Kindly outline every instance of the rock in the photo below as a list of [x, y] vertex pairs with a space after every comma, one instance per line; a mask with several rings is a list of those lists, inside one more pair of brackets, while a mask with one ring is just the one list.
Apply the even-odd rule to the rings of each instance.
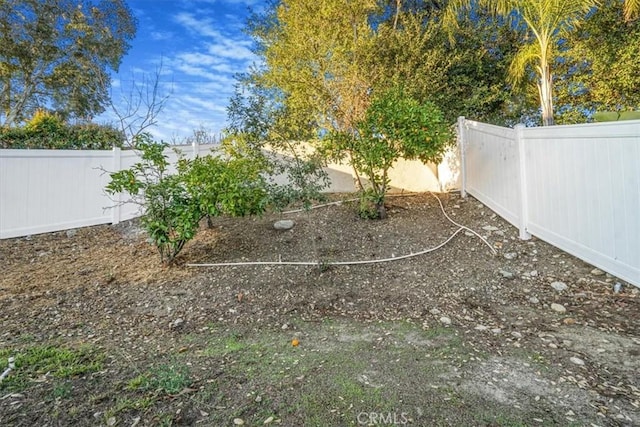
[[494, 328], [490, 330], [492, 331], [491, 332], [495, 334], [500, 334], [502, 332], [500, 328]]
[[467, 231], [464, 232], [465, 236], [467, 236], [471, 237], [475, 236], [475, 234], [471, 232]]
[[537, 270], [533, 270], [528, 274], [532, 277], [536, 277], [538, 276], [538, 272]]
[[551, 305], [551, 309], [556, 312], [560, 313], [564, 313], [566, 312], [566, 308], [563, 305], [555, 303], [552, 303]]
[[613, 292], [616, 293], [620, 293], [623, 287], [622, 283], [618, 282], [616, 282], [613, 287]]
[[110, 426], [115, 426], [116, 422], [116, 418], [115, 417], [111, 417], [106, 421], [107, 426], [112, 427]]
[[255, 402], [258, 403], [262, 402], [262, 398], [259, 394], [257, 397], [256, 395]]
[[488, 329], [488, 327], [483, 325], [478, 325], [473, 329], [480, 331], [484, 331]]
[[580, 366], [584, 366], [585, 364], [585, 362], [581, 359], [575, 356], [570, 358], [570, 361], [575, 364]]
[[440, 310], [436, 308], [434, 308], [430, 310], [430, 312], [432, 315], [436, 315], [440, 314]]
[[483, 230], [488, 231], [495, 231], [500, 230], [497, 227], [488, 225], [489, 226], [486, 226], [482, 227]]
[[233, 421], [234, 425], [240, 425], [238, 426], [244, 425], [244, 420], [240, 418], [235, 418]]
[[549, 285], [557, 291], [560, 292], [564, 291], [568, 289], [568, 286], [563, 282], [557, 281], [555, 281]]
[[500, 270], [500, 274], [505, 278], [509, 279], [513, 279], [514, 278], [514, 274], [511, 272], [504, 270]]
[[539, 304], [540, 301], [539, 300], [537, 297], [530, 297], [529, 300], [530, 303], [535, 304]]
[[286, 323], [284, 323], [281, 327], [282, 330], [287, 330], [289, 327], [290, 326]]
[[505, 259], [510, 260], [512, 260], [516, 258], [517, 257], [517, 253], [513, 252], [508, 252], [510, 253], [506, 253], [503, 255]]
[[439, 319], [440, 321], [440, 322], [446, 325], [450, 325], [452, 322], [450, 318], [445, 316], [443, 316]]
[[597, 268], [594, 268], [590, 273], [595, 276], [601, 276], [605, 274], [605, 272]]
[[511, 336], [512, 336], [517, 339], [521, 339], [523, 337], [521, 333], [516, 331], [512, 331], [514, 332], [511, 332]]
[[277, 230], [288, 230], [293, 228], [295, 224], [296, 223], [292, 220], [279, 220], [274, 223], [274, 228]]
[[172, 322], [170, 326], [171, 326], [172, 329], [176, 329], [181, 327], [184, 323], [184, 321], [182, 318], [178, 318]]
[[75, 236], [77, 234], [77, 230], [75, 229], [69, 229], [71, 230], [67, 230], [66, 233], [67, 238], [71, 238]]
[[274, 420], [274, 417], [272, 416], [268, 417], [263, 423], [265, 425], [271, 424]]

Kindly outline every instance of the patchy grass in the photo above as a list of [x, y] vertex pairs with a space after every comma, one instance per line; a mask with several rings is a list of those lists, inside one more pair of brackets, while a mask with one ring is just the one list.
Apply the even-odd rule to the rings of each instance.
[[[49, 345], [47, 346], [36, 346], [19, 349], [6, 349], [0, 350], [0, 366], [7, 366], [9, 357], [13, 356], [15, 360], [15, 369], [0, 385], [0, 390], [8, 392], [21, 392], [28, 388], [32, 382], [46, 382], [48, 378], [63, 379], [68, 379], [96, 372], [103, 368], [104, 354], [88, 346], [81, 346], [77, 348], [71, 348], [60, 346]], [[70, 384], [62, 382], [55, 385], [53, 393], [55, 397], [64, 397], [70, 394]]]
[[[486, 399], [460, 386], [478, 366], [489, 359], [489, 355], [475, 349], [456, 328], [446, 327], [423, 328], [411, 322], [393, 321], [365, 323], [333, 319], [325, 322], [309, 323], [293, 320], [288, 330], [256, 331], [227, 329], [185, 333], [184, 342], [196, 347], [169, 356], [161, 355], [147, 358], [148, 365], [105, 366], [104, 354], [87, 346], [75, 348], [44, 346], [26, 348], [20, 351], [2, 350], [0, 364], [11, 354], [16, 354], [16, 370], [1, 387], [6, 392], [44, 396], [41, 389], [44, 381], [49, 391], [43, 409], [59, 422], [86, 425], [99, 424], [129, 425], [143, 418], [154, 425], [199, 424], [215, 426], [231, 424], [238, 417], [248, 425], [262, 425], [266, 422], [284, 425], [319, 426], [352, 426], [396, 423], [418, 425], [476, 425], [509, 426], [530, 425], [532, 419], [549, 420], [543, 409], [528, 410]], [[528, 364], [542, 360], [538, 353], [519, 351], [511, 356]], [[120, 381], [102, 377], [92, 379], [86, 376], [104, 369], [117, 371]], [[300, 346], [291, 346], [291, 336], [300, 337]], [[4, 419], [18, 423], [19, 414]]]

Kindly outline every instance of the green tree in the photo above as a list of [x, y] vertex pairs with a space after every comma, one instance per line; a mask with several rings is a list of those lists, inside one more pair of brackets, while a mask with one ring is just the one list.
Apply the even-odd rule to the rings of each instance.
[[0, 0], [0, 34], [2, 38], [0, 45], [0, 122], [10, 126], [21, 122], [39, 108], [52, 107], [65, 118], [70, 117], [86, 119], [103, 111], [108, 95], [109, 81], [108, 70], [118, 70], [122, 56], [129, 50], [129, 43], [135, 35], [136, 23], [124, 0]]
[[194, 237], [203, 218], [223, 215], [240, 216], [262, 213], [267, 208], [269, 200], [268, 187], [262, 173], [260, 160], [248, 155], [242, 156], [224, 151], [191, 160], [184, 158], [178, 160], [176, 173], [170, 173], [170, 163], [165, 151], [169, 144], [155, 142], [144, 132], [137, 137], [135, 147], [140, 153], [140, 160], [130, 168], [109, 174], [112, 179], [106, 187], [107, 194], [127, 193], [130, 197], [128, 201], [138, 204], [143, 210], [141, 222], [157, 249], [163, 263], [172, 264], [187, 242]]
[[327, 140], [326, 150], [331, 157], [341, 159], [348, 153], [351, 157], [352, 164], [357, 171], [368, 180], [367, 188], [362, 194], [360, 212], [362, 216], [373, 218], [386, 218], [384, 203], [389, 184], [388, 172], [398, 159], [418, 159], [424, 162], [439, 162], [451, 138], [451, 134], [442, 114], [433, 103], [421, 103], [409, 97], [399, 88], [393, 88], [382, 93], [373, 99], [363, 118], [355, 124], [356, 132], [333, 132]]
[[286, 106], [287, 116], [298, 122], [303, 116], [308, 126], [321, 130], [347, 130], [362, 117], [368, 105], [371, 86], [377, 70], [363, 66], [371, 62], [366, 57], [374, 54], [375, 34], [369, 23], [369, 18], [380, 9], [376, 0], [334, 0], [328, 1], [306, 0], [283, 0], [250, 26], [249, 30], [259, 44], [259, 52], [264, 58], [265, 66], [256, 77], [256, 83], [266, 88], [277, 89], [279, 101]]
[[559, 42], [567, 37], [594, 7], [598, 4], [597, 0], [479, 0], [475, 2], [468, 0], [450, 0], [445, 21], [454, 26], [461, 11], [469, 11], [476, 4], [497, 16], [502, 16], [511, 26], [524, 26], [531, 41], [523, 45], [511, 62], [510, 73], [512, 82], [517, 85], [526, 76], [532, 64], [538, 81], [537, 85], [543, 125], [554, 125], [553, 90], [553, 76], [551, 70], [551, 66], [557, 53]]
[[[442, 11], [440, 7], [421, 3], [419, 7], [411, 8], [409, 4], [399, 16], [388, 17], [378, 25], [377, 33], [376, 54], [370, 67], [378, 67], [383, 76], [379, 81], [380, 86], [388, 86], [390, 81], [402, 84], [407, 94], [420, 101], [433, 101], [443, 112], [447, 121], [453, 123], [460, 115], [500, 125], [511, 124], [518, 121], [523, 112], [518, 98], [511, 95], [507, 79], [510, 62], [517, 50], [516, 46], [521, 42], [522, 33], [501, 24], [496, 18], [482, 11], [477, 11], [473, 18], [466, 17], [451, 33], [442, 27]], [[456, 43], [449, 43], [449, 35], [453, 35]]]
[[629, 21], [625, 22], [619, 0], [607, 0], [602, 3], [597, 12], [589, 16], [565, 42], [566, 50], [562, 55], [567, 60], [559, 64], [556, 83], [559, 120], [565, 123], [579, 123], [588, 120], [594, 111], [614, 111], [635, 110], [640, 108], [640, 27], [640, 20]]
[[[228, 127], [225, 131], [226, 135], [223, 143], [230, 154], [239, 157], [249, 156], [259, 160], [264, 173], [269, 175], [270, 202], [275, 209], [280, 209], [295, 201], [301, 201], [305, 207], [309, 207], [313, 201], [324, 200], [324, 195], [320, 192], [329, 185], [328, 175], [323, 168], [325, 161], [307, 146], [300, 146], [300, 141], [313, 141], [318, 138], [317, 128], [310, 124], [309, 116], [298, 110], [293, 110], [285, 104], [280, 102], [280, 90], [265, 88], [255, 83], [255, 75], [249, 74], [240, 78], [233, 96], [228, 107]], [[287, 185], [280, 185], [273, 179], [277, 176], [286, 177]]]

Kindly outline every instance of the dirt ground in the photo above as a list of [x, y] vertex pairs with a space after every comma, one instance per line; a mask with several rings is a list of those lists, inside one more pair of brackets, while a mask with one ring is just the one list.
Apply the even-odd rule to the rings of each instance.
[[[459, 229], [443, 216], [434, 194], [418, 194], [388, 199], [389, 218], [382, 221], [362, 220], [349, 202], [302, 212], [241, 219], [219, 218], [186, 246], [174, 267], [164, 267], [135, 221], [0, 241], [0, 374], [14, 355], [17, 365], [0, 385], [0, 426], [64, 425], [254, 425], [315, 426], [370, 425], [640, 425], [640, 291], [539, 240], [519, 241], [518, 231], [473, 198], [462, 199], [456, 194], [437, 194], [451, 218], [482, 235], [491, 247], [467, 229], [459, 232], [447, 244], [431, 252], [385, 263], [335, 265], [331, 262], [395, 258], [437, 247]], [[311, 261], [319, 265], [245, 265], [198, 267], [190, 264], [254, 261]], [[287, 232], [272, 227], [278, 219], [293, 219], [296, 225]]]

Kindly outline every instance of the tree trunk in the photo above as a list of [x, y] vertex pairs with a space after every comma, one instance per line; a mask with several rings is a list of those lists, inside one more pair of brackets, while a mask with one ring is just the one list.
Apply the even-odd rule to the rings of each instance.
[[383, 200], [376, 203], [376, 210], [378, 215], [378, 219], [382, 219], [382, 220], [387, 218], [387, 213], [386, 208], [384, 204], [384, 200]]
[[541, 59], [540, 70], [540, 80], [538, 84], [538, 88], [540, 97], [541, 107], [543, 126], [549, 126], [554, 125], [552, 90], [552, 77], [546, 57]]
[[401, 9], [401, 1], [403, 0], [396, 0], [396, 11], [394, 19], [393, 28], [394, 31], [398, 29], [397, 28], [398, 20]]

